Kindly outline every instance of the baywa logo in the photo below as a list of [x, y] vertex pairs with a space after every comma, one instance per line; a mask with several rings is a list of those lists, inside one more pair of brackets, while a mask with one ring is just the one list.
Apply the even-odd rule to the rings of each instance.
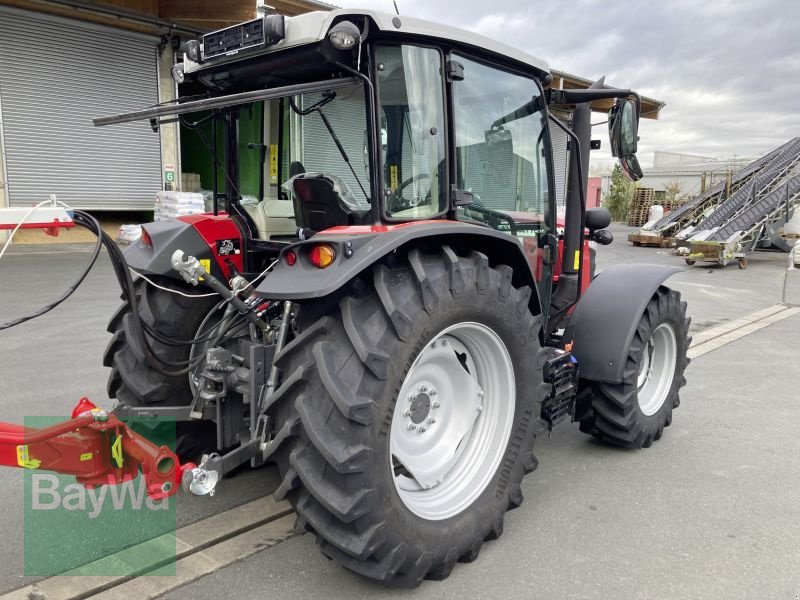
[[103, 512], [104, 508], [109, 506], [116, 511], [130, 510], [135, 511], [170, 511], [170, 504], [168, 499], [154, 500], [147, 495], [146, 485], [143, 477], [125, 479], [122, 483], [114, 485], [112, 478], [107, 485], [96, 487], [86, 487], [77, 483], [64, 483], [61, 478], [52, 474], [36, 473], [31, 476], [31, 511], [46, 511], [63, 510], [68, 512], [81, 511], [86, 513], [89, 519], [97, 519]]
[[[47, 472], [32, 460], [24, 472], [24, 574], [28, 576], [50, 576], [66, 574], [80, 576], [129, 576], [137, 574], [171, 575], [175, 573], [176, 541], [176, 498], [154, 499], [148, 496], [145, 478], [140, 474], [117, 483], [86, 487], [73, 476]], [[149, 439], [157, 444], [174, 445], [174, 423], [156, 427], [150, 423], [147, 430]], [[64, 420], [60, 417], [38, 417], [24, 420], [26, 428], [41, 429]], [[38, 459], [34, 450], [32, 459]]]

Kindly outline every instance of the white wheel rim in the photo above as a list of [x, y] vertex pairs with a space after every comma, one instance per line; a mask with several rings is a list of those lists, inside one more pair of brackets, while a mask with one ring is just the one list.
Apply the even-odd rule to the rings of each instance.
[[673, 327], [667, 323], [662, 323], [652, 333], [644, 350], [637, 379], [638, 395], [638, 403], [643, 415], [651, 416], [660, 410], [668, 396], [672, 386], [677, 358], [677, 344], [676, 337]]
[[401, 388], [393, 414], [390, 435], [390, 468], [398, 494], [407, 508], [420, 517], [430, 520], [443, 520], [458, 514], [471, 505], [490, 483], [499, 466], [507, 446], [514, 418], [516, 395], [514, 372], [509, 352], [501, 339], [491, 328], [478, 323], [466, 322], [451, 326], [441, 332], [422, 350], [410, 369]]

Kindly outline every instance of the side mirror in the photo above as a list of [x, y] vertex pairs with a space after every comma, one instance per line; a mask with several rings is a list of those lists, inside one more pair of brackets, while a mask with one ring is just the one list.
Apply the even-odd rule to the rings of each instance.
[[603, 207], [597, 207], [595, 208], [589, 208], [586, 210], [585, 227], [592, 232], [603, 229], [609, 226], [611, 222], [611, 215], [608, 209]]
[[613, 235], [610, 231], [603, 229], [592, 232], [591, 239], [601, 245], [610, 245], [613, 241]]
[[639, 105], [632, 100], [620, 100], [609, 110], [609, 133], [612, 155], [620, 159], [620, 164], [628, 177], [634, 181], [641, 179], [643, 175], [636, 156], [638, 140]]

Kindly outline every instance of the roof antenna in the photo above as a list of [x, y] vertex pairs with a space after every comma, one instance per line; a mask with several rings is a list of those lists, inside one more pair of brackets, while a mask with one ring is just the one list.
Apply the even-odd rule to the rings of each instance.
[[394, 7], [397, 15], [399, 16], [400, 15], [396, 0], [393, 0]]

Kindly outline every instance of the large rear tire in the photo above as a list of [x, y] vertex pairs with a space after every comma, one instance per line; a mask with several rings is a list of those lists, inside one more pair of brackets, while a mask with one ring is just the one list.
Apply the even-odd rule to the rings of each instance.
[[[119, 403], [132, 407], [175, 405], [185, 406], [191, 403], [192, 397], [188, 375], [171, 377], [161, 374], [147, 364], [143, 353], [131, 332], [133, 316], [129, 303], [124, 302], [109, 321], [108, 331], [114, 335], [104, 351], [103, 365], [112, 368], [107, 385], [108, 395]], [[156, 288], [140, 278], [134, 283], [140, 317], [157, 331], [173, 339], [188, 340], [195, 338], [201, 323], [219, 300], [214, 297], [188, 298]], [[174, 428], [176, 439], [176, 450], [181, 457], [196, 459], [203, 451], [215, 448], [216, 442], [215, 426], [209, 422], [176, 423]], [[168, 362], [177, 363], [189, 359], [190, 345], [172, 346], [161, 343], [148, 335], [147, 339], [155, 355]], [[163, 278], [158, 280], [159, 285], [188, 294], [199, 294], [197, 290], [174, 280]], [[179, 368], [164, 365], [171, 371]], [[158, 435], [171, 436], [159, 430]], [[141, 421], [137, 427], [142, 430], [144, 425]]]
[[474, 561], [484, 541], [501, 536], [505, 511], [522, 503], [521, 478], [538, 466], [532, 451], [535, 436], [546, 429], [539, 412], [547, 389], [542, 381], [541, 320], [529, 313], [530, 288], [514, 288], [510, 266], [490, 267], [487, 257], [477, 252], [464, 259], [445, 246], [438, 255], [424, 255], [415, 249], [395, 266], [377, 265], [369, 276], [358, 280], [335, 307], [309, 325], [275, 358], [283, 381], [270, 400], [276, 423], [275, 458], [283, 478], [275, 496], [288, 498], [295, 507], [300, 524], [316, 534], [323, 553], [358, 574], [393, 585], [416, 586], [425, 578], [446, 579], [457, 561]]
[[664, 428], [672, 423], [672, 410], [680, 405], [679, 389], [687, 383], [683, 373], [689, 362], [687, 353], [691, 339], [688, 335], [690, 320], [686, 315], [686, 303], [681, 301], [679, 293], [661, 285], [648, 304], [639, 322], [630, 347], [622, 382], [618, 384], [587, 382], [578, 402], [583, 405], [578, 414], [581, 430], [605, 442], [628, 448], [649, 447], [662, 436]]

